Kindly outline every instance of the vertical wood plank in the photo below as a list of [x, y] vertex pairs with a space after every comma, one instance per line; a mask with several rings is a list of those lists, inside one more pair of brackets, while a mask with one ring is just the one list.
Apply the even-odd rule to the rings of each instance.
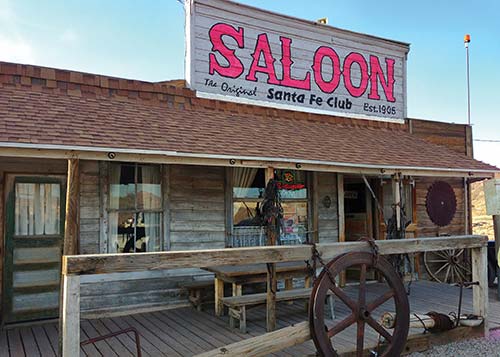
[[488, 291], [487, 264], [487, 248], [485, 245], [484, 247], [471, 249], [472, 257], [472, 278], [474, 282], [479, 282], [479, 285], [473, 285], [473, 313], [476, 315], [482, 316], [484, 320], [483, 324], [484, 332], [484, 336], [488, 337], [489, 333], [488, 308], [489, 308]]
[[312, 215], [311, 222], [312, 222], [313, 238], [313, 242], [319, 243], [319, 191], [318, 176], [318, 172], [313, 172], [311, 176], [312, 176], [312, 192], [311, 203], [312, 207], [311, 211]]
[[170, 211], [170, 165], [162, 165], [162, 170], [163, 204], [163, 244], [164, 250], [171, 251], [170, 228], [170, 216], [171, 218]]
[[[500, 262], [500, 259], [498, 259], [500, 248], [500, 215], [493, 215], [493, 226], [494, 230], [495, 248], [495, 255], [497, 258], [497, 262]], [[497, 300], [500, 301], [500, 284], [497, 284]], [[497, 281], [500, 282], [500, 269], [497, 265]]]
[[73, 255], [78, 253], [79, 231], [79, 211], [80, 203], [79, 205], [80, 168], [79, 159], [73, 159], [68, 160], [67, 184], [66, 201], [65, 224], [64, 244], [63, 253], [65, 255]]
[[401, 227], [401, 195], [400, 186], [401, 184], [399, 175], [395, 174], [392, 179], [393, 185], [393, 190], [394, 204], [396, 208], [396, 219], [397, 229], [399, 230]]
[[234, 168], [227, 167], [225, 170], [225, 181], [224, 185], [225, 189], [225, 227], [226, 233], [225, 231], [226, 241], [226, 247], [232, 247], [233, 213], [233, 174]]
[[[344, 178], [343, 174], [338, 173], [337, 176], [337, 188], [338, 200], [337, 198], [338, 206], [338, 216], [339, 242], [345, 242], [346, 239], [345, 234], [345, 221], [344, 198]], [[346, 282], [346, 274], [343, 270], [340, 275], [340, 280], [339, 282], [340, 286], [344, 286]]]
[[266, 317], [266, 322], [267, 332], [275, 331], [276, 327], [276, 294], [277, 288], [276, 269], [276, 265], [273, 263], [267, 263], [267, 282]]
[[63, 357], [68, 357], [79, 356], [80, 352], [80, 276], [76, 275], [64, 275], [62, 281], [62, 300], [60, 309], [59, 330], [59, 355]]
[[216, 277], [214, 280], [214, 286], [215, 290], [214, 294], [215, 306], [215, 315], [218, 316], [222, 316], [224, 311], [224, 307], [222, 301], [223, 296], [224, 298], [224, 284], [223, 280], [219, 279]]

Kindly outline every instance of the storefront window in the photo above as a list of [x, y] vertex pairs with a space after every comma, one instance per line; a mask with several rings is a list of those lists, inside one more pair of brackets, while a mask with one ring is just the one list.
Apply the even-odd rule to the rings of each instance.
[[306, 178], [306, 172], [294, 170], [276, 170], [275, 175], [279, 187], [282, 200], [283, 214], [283, 231], [280, 237], [281, 244], [301, 244], [307, 242], [308, 214], [308, 194]]
[[[233, 229], [229, 245], [234, 247], [262, 245], [266, 245], [266, 236], [264, 227], [262, 227], [260, 205], [264, 197], [265, 189], [265, 176], [264, 169], [244, 168], [234, 168], [233, 173]], [[280, 236], [280, 244], [299, 244], [307, 242], [308, 200], [305, 172], [292, 170], [276, 170], [275, 175], [279, 187], [283, 210], [283, 229]]]
[[160, 251], [161, 249], [162, 196], [160, 167], [151, 165], [125, 164], [112, 164], [110, 168], [109, 205], [108, 213], [109, 221], [109, 251], [122, 253]]

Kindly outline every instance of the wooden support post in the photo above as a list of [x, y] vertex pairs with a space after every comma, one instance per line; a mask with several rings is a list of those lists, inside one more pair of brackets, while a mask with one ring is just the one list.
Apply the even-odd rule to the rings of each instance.
[[214, 283], [215, 293], [214, 291], [215, 307], [215, 315], [218, 316], [222, 316], [224, 313], [224, 306], [222, 302], [222, 298], [224, 297], [224, 284], [223, 280], [216, 278], [215, 277]]
[[474, 282], [479, 282], [479, 285], [473, 285], [473, 313], [476, 315], [482, 316], [484, 320], [483, 325], [484, 336], [488, 338], [489, 332], [488, 321], [488, 313], [489, 303], [488, 296], [487, 259], [487, 245], [479, 248], [474, 248], [471, 250], [472, 254], [472, 278]]
[[394, 203], [396, 210], [396, 220], [398, 232], [401, 228], [401, 199], [400, 182], [400, 178], [397, 174], [393, 176], [393, 191]]
[[62, 285], [62, 295], [61, 312], [59, 322], [59, 355], [63, 357], [71, 357], [80, 355], [80, 276], [76, 275], [64, 275]]
[[[79, 355], [80, 345], [80, 279], [79, 275], [69, 275], [63, 274], [60, 285], [59, 312], [59, 355], [64, 357], [67, 356], [75, 356]], [[74, 255], [78, 253], [79, 231], [79, 185], [80, 181], [79, 170], [79, 159], [68, 159], [67, 185], [65, 215], [65, 229], [63, 245], [63, 255]]]
[[276, 325], [276, 297], [277, 285], [276, 268], [276, 264], [272, 263], [267, 263], [267, 295], [266, 304], [267, 308], [266, 313], [266, 320], [267, 332], [275, 331]]
[[65, 224], [64, 244], [63, 253], [65, 255], [74, 255], [78, 253], [79, 231], [79, 185], [80, 181], [79, 168], [79, 159], [68, 159], [67, 186], [66, 201]]
[[[343, 174], [337, 174], [337, 178], [338, 210], [338, 228], [339, 232], [338, 235], [339, 242], [346, 242], [345, 229], [345, 221], [344, 198], [344, 178]], [[346, 274], [343, 270], [340, 275], [340, 286], [345, 286], [346, 280]]]

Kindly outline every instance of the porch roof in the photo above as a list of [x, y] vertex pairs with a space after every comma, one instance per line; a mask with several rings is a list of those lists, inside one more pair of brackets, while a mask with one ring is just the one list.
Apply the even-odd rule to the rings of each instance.
[[199, 98], [191, 91], [174, 82], [149, 83], [34, 66], [28, 66], [1, 62], [0, 68], [0, 151], [7, 149], [45, 149], [83, 151], [109, 151], [170, 156], [305, 163], [362, 168], [424, 170], [436, 170], [454, 172], [468, 172], [488, 176], [499, 169], [456, 152], [443, 146], [430, 143], [410, 133], [407, 124], [386, 123], [280, 110]]

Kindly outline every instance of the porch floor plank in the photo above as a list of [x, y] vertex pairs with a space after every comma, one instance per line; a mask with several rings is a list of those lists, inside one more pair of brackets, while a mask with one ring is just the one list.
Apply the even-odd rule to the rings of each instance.
[[[247, 310], [247, 325], [248, 333], [243, 334], [237, 329], [229, 329], [228, 316], [216, 317], [212, 308], [199, 312], [192, 308], [185, 308], [144, 313], [132, 315], [88, 320], [81, 319], [81, 340], [103, 335], [130, 327], [135, 327], [140, 333], [142, 352], [144, 356], [190, 356], [265, 333], [266, 329], [266, 310], [264, 304]], [[57, 355], [58, 347], [58, 326], [54, 321], [30, 327], [10, 327], [0, 331], [0, 357], [15, 357], [32, 356], [53, 357]], [[425, 281], [417, 281], [412, 284], [410, 298], [411, 313], [424, 313], [434, 310], [445, 314], [457, 310], [459, 288]], [[134, 335], [129, 333], [81, 347], [81, 356], [136, 356], [136, 349]], [[304, 301], [297, 301], [292, 304], [277, 303], [277, 327], [282, 328], [306, 320], [308, 315], [304, 308]], [[314, 355], [316, 350], [312, 341], [308, 341], [300, 345], [291, 347], [270, 355], [276, 357], [288, 357]], [[354, 349], [355, 327], [347, 329], [335, 337], [334, 342], [338, 353]], [[490, 289], [490, 308], [489, 313], [490, 327], [500, 327], [500, 303], [496, 299], [496, 289]], [[388, 286], [381, 284], [368, 284], [367, 302], [386, 292]], [[472, 313], [472, 289], [464, 289], [463, 313]], [[350, 313], [350, 309], [337, 300], [335, 310], [337, 322]], [[368, 340], [365, 345], [376, 345], [379, 335], [368, 327], [365, 334]], [[377, 309], [376, 319], [384, 311], [393, 311], [392, 301]], [[345, 289], [348, 295], [355, 298], [357, 293], [357, 287], [349, 287]], [[418, 329], [411, 329], [410, 334], [423, 332]], [[327, 318], [325, 323], [336, 323]]]

